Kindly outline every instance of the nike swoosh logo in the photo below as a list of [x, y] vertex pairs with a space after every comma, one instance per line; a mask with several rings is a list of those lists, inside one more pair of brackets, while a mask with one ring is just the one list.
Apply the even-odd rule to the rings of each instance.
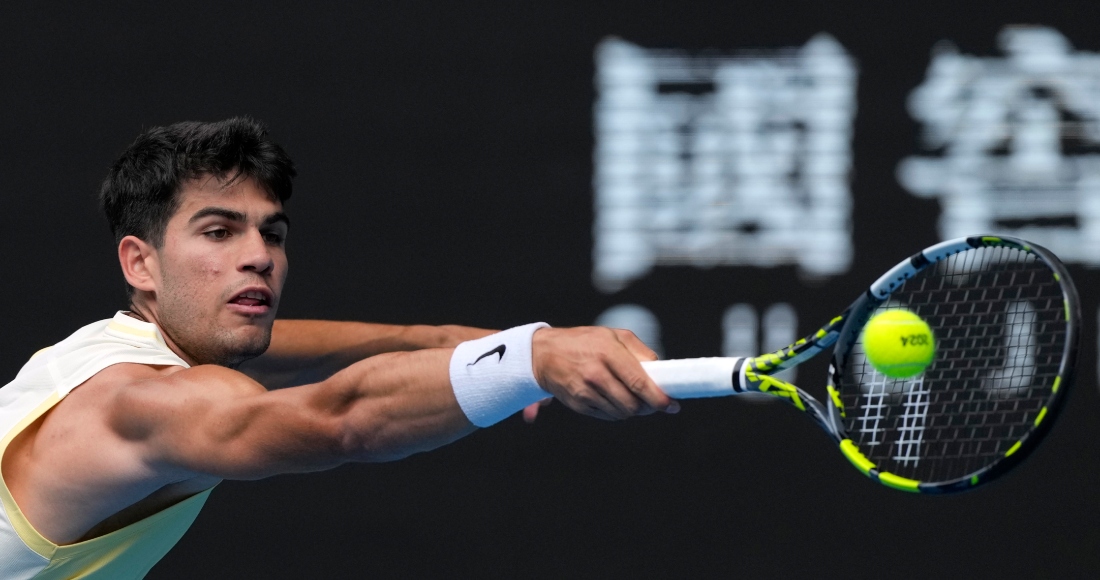
[[503, 359], [503, 356], [506, 350], [506, 346], [502, 344], [493, 349], [481, 355], [473, 362], [468, 364], [467, 366], [472, 366], [476, 364], [485, 358], [493, 354], [499, 354], [498, 363]]

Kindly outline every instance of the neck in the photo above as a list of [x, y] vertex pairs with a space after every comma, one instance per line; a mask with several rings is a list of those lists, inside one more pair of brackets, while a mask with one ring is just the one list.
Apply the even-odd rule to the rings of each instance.
[[178, 356], [191, 366], [196, 366], [198, 363], [174, 341], [170, 334], [163, 325], [158, 323], [157, 318], [150, 306], [142, 301], [132, 300], [128, 311], [126, 314], [131, 317], [149, 323], [154, 324], [158, 329], [166, 345]]

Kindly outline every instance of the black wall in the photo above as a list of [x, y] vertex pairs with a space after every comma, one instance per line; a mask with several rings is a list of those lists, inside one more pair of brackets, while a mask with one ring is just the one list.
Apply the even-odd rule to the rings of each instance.
[[[949, 38], [965, 53], [997, 56], [996, 35], [1008, 23], [1042, 23], [1059, 29], [1077, 49], [1100, 51], [1099, 5], [1084, 1], [1012, 2], [705, 2], [398, 2], [163, 6], [131, 1], [110, 9], [40, 2], [30, 8], [0, 7], [0, 272], [5, 272], [0, 374], [11, 377], [32, 352], [126, 305], [109, 233], [93, 196], [111, 161], [144, 127], [249, 114], [264, 120], [298, 163], [285, 316], [506, 327], [539, 319], [558, 325], [588, 324], [613, 303], [642, 302], [659, 316], [669, 357], [719, 355], [721, 311], [733, 302], [796, 304], [802, 333], [827, 320], [896, 260], [936, 241], [937, 202], [909, 196], [894, 178], [898, 161], [919, 151], [918, 126], [904, 108], [910, 91], [924, 80], [933, 44]], [[812, 424], [785, 407], [733, 400], [687, 401], [681, 413], [607, 425], [552, 407], [531, 427], [514, 418], [438, 451], [390, 464], [349, 466], [331, 472], [221, 485], [192, 529], [149, 578], [446, 577], [811, 577], [1085, 577], [1100, 574], [1097, 437], [1096, 339], [1097, 271], [1072, 267], [1085, 305], [1085, 336], [1077, 385], [1066, 410], [1045, 444], [1018, 470], [986, 490], [949, 498], [916, 497], [883, 488], [861, 477]], [[643, 46], [722, 49], [799, 47], [819, 31], [832, 34], [859, 63], [858, 108], [853, 139], [854, 260], [850, 273], [806, 287], [791, 268], [663, 268], [617, 294], [605, 295], [592, 286], [593, 49], [611, 34]], [[824, 385], [823, 367], [798, 379], [810, 390]]]

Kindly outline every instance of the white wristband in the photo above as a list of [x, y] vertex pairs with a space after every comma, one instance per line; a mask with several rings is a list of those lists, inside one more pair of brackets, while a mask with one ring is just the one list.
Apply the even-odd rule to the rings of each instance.
[[487, 427], [550, 395], [539, 386], [534, 376], [532, 365], [532, 339], [534, 332], [549, 325], [540, 322], [517, 327], [478, 339], [461, 343], [454, 349], [449, 368], [451, 385], [461, 408], [471, 423], [479, 427]]

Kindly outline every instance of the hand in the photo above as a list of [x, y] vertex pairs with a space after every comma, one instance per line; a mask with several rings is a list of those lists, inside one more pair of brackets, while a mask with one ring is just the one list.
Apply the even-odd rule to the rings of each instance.
[[[533, 370], [539, 385], [574, 411], [604, 420], [617, 420], [639, 415], [647, 415], [657, 411], [677, 413], [680, 405], [663, 393], [642, 368], [638, 361], [656, 360], [658, 356], [630, 331], [597, 327], [562, 328], [546, 328], [536, 331], [533, 337]], [[533, 422], [541, 405], [549, 400], [528, 407], [522, 412], [526, 422]]]

